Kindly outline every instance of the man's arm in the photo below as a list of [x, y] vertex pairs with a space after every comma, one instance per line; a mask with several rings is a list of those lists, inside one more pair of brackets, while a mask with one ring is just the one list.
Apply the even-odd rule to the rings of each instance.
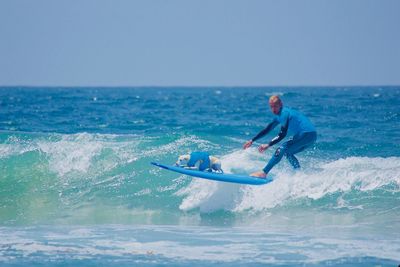
[[285, 124], [282, 126], [280, 131], [278, 135], [271, 140], [268, 145], [269, 147], [274, 145], [275, 144], [279, 142], [284, 138], [286, 137], [289, 125], [289, 117], [287, 117]]
[[263, 137], [267, 134], [278, 125], [278, 121], [274, 120], [268, 124], [266, 128], [265, 128], [261, 131], [253, 138], [250, 140], [253, 142]]

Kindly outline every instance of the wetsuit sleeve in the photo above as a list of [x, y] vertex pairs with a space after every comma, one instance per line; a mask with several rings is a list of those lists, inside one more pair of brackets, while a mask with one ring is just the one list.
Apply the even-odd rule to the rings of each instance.
[[268, 124], [266, 128], [261, 131], [253, 138], [252, 139], [253, 142], [263, 137], [267, 134], [278, 125], [278, 121], [274, 119], [273, 121]]
[[269, 142], [269, 146], [273, 146], [275, 144], [279, 142], [284, 138], [286, 137], [289, 125], [289, 116], [288, 116], [285, 121], [285, 122], [284, 126], [283, 124], [280, 131], [278, 135]]

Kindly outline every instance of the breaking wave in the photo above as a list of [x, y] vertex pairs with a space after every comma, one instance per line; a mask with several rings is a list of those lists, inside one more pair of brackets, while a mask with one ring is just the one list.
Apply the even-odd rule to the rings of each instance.
[[399, 214], [400, 180], [400, 157], [346, 157], [330, 160], [317, 158], [313, 153], [302, 155], [303, 170], [293, 172], [284, 160], [271, 172], [274, 182], [263, 186], [248, 186], [197, 179], [155, 168], [148, 163], [154, 161], [173, 163], [178, 155], [194, 150], [219, 151], [224, 171], [230, 173], [248, 173], [262, 168], [270, 154], [260, 155], [255, 149], [243, 150], [230, 147], [224, 148], [206, 138], [193, 135], [180, 135], [168, 134], [162, 137], [130, 135], [92, 134], [87, 133], [63, 134], [1, 133], [0, 154], [0, 217], [3, 224], [43, 223], [129, 223], [190, 224], [198, 218], [206, 216], [231, 218], [239, 216], [263, 218], [272, 214], [290, 214], [315, 210], [333, 213], [349, 212], [389, 214]]

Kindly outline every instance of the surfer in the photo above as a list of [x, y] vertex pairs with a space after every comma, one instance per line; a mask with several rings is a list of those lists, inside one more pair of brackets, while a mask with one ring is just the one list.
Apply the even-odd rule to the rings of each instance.
[[285, 155], [290, 163], [295, 169], [300, 168], [300, 164], [294, 154], [298, 153], [311, 146], [316, 140], [317, 136], [315, 128], [308, 118], [299, 112], [291, 108], [283, 107], [283, 104], [278, 95], [272, 95], [269, 100], [269, 105], [272, 112], [275, 115], [272, 121], [261, 131], [253, 138], [245, 143], [242, 148], [247, 149], [253, 144], [253, 142], [265, 136], [279, 124], [281, 125], [281, 129], [278, 135], [271, 140], [268, 144], [261, 144], [258, 148], [259, 152], [262, 153], [270, 147], [276, 144], [286, 137], [289, 132], [292, 136], [290, 139], [282, 144], [276, 151], [268, 163], [262, 171], [252, 173], [251, 176], [265, 178], [269, 172], [282, 158]]

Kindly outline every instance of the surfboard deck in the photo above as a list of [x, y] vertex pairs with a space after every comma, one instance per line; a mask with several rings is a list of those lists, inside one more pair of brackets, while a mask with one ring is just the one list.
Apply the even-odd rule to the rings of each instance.
[[195, 170], [190, 170], [183, 168], [175, 166], [164, 165], [156, 162], [152, 162], [150, 163], [161, 168], [179, 173], [199, 178], [224, 182], [243, 184], [256, 185], [261, 185], [269, 183], [273, 181], [273, 179], [269, 178], [264, 179], [250, 176], [243, 175], [215, 173], [213, 172], [206, 172]]

